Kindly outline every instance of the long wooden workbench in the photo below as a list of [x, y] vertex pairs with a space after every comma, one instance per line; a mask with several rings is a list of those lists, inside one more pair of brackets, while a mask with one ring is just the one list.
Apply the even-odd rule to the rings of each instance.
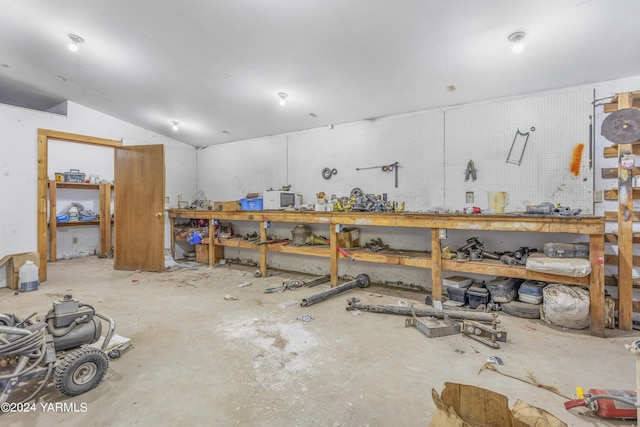
[[[254, 211], [233, 212], [201, 210], [172, 209], [168, 211], [171, 224], [172, 249], [175, 254], [174, 227], [175, 219], [203, 219], [225, 221], [253, 221], [259, 223], [260, 237], [261, 242], [267, 241], [267, 223], [327, 224], [330, 243], [329, 247], [283, 245], [277, 244], [257, 245], [238, 239], [210, 239], [209, 265], [216, 264], [223, 256], [224, 247], [239, 247], [258, 250], [260, 254], [260, 271], [266, 277], [268, 252], [279, 252], [302, 255], [326, 257], [330, 259], [331, 286], [338, 285], [338, 260], [345, 257], [338, 251], [336, 233], [344, 226], [405, 227], [430, 230], [431, 252], [415, 252], [408, 254], [388, 254], [365, 251], [354, 251], [350, 254], [358, 261], [409, 266], [430, 269], [432, 282], [432, 298], [440, 302], [442, 294], [442, 271], [453, 271], [547, 281], [561, 283], [588, 286], [591, 300], [590, 317], [590, 330], [592, 335], [603, 336], [605, 331], [604, 278], [604, 244], [605, 222], [603, 217], [589, 216], [553, 216], [547, 217], [509, 214], [499, 215], [432, 214], [416, 213], [373, 213]], [[482, 231], [528, 232], [539, 233], [562, 233], [588, 236], [590, 247], [591, 275], [581, 278], [534, 272], [519, 266], [508, 266], [497, 261], [486, 260], [481, 263], [462, 263], [441, 258], [440, 230], [448, 229]]]

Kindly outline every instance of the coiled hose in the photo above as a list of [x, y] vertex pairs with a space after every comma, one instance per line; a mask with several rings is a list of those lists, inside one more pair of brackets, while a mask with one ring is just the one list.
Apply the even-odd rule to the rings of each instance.
[[[44, 358], [46, 353], [46, 337], [44, 328], [40, 328], [34, 331], [23, 328], [0, 326], [0, 357], [21, 356], [18, 365], [14, 371], [8, 374], [0, 375], [0, 379], [7, 379], [16, 378], [30, 372], [40, 365]], [[36, 390], [28, 397], [20, 403], [27, 402], [34, 398], [44, 387], [48, 381], [53, 371], [54, 362], [47, 363], [47, 370], [44, 380]], [[31, 362], [27, 367], [30, 360]]]

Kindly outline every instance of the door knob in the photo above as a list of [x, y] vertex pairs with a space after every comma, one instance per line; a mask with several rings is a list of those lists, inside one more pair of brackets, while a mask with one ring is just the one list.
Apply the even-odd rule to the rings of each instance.
[[164, 213], [162, 212], [157, 212], [156, 215], [156, 217], [160, 217], [164, 215]]

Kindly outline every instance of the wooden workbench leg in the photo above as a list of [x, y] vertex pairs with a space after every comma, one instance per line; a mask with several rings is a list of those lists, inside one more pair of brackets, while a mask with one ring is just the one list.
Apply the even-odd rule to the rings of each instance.
[[337, 228], [342, 226], [339, 224], [331, 224], [329, 234], [330, 258], [330, 283], [332, 288], [338, 285], [338, 255], [337, 232]]
[[[632, 277], [633, 261], [633, 189], [632, 180], [633, 162], [629, 165], [624, 164], [623, 159], [634, 156], [632, 144], [618, 144], [618, 185], [619, 189], [618, 206], [618, 284], [619, 329], [624, 330], [632, 330], [633, 302], [633, 281]], [[618, 98], [618, 109], [631, 108], [633, 101], [633, 93], [619, 93]]]
[[100, 184], [99, 188], [100, 196], [100, 236], [99, 257], [106, 257], [109, 252], [110, 254], [111, 244], [111, 210], [110, 206], [111, 200], [111, 184]]
[[[260, 245], [260, 270], [262, 277], [267, 277], [267, 245]], [[261, 221], [259, 224], [260, 226], [260, 242], [267, 242], [267, 230], [265, 221]]]
[[55, 181], [51, 181], [49, 185], [49, 261], [54, 263], [57, 259], [57, 202], [56, 204], [57, 196], [57, 187]]
[[175, 261], [176, 252], [175, 254], [175, 218], [174, 218], [170, 216], [169, 218], [170, 228], [170, 237], [171, 241], [170, 246], [171, 250], [171, 254]]
[[590, 294], [590, 331], [592, 335], [603, 337], [605, 336], [605, 300], [604, 277], [604, 235], [600, 234], [598, 235], [590, 235], [590, 250], [591, 268], [589, 292]]
[[431, 250], [432, 266], [431, 270], [432, 284], [432, 297], [433, 301], [442, 301], [442, 279], [441, 248], [441, 243], [439, 235], [439, 229], [435, 229], [431, 229]]

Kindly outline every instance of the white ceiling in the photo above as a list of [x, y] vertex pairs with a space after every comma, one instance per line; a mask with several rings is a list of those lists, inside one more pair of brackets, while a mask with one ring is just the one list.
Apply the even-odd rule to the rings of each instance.
[[[197, 147], [324, 126], [640, 75], [639, 0], [306, 0], [2, 0], [0, 18], [0, 102], [51, 106], [62, 100], [69, 100]], [[525, 51], [514, 55], [506, 36], [518, 29], [526, 32]], [[69, 32], [86, 39], [76, 54], [67, 49]], [[287, 106], [279, 106], [277, 92], [288, 92]], [[171, 132], [171, 120], [182, 122], [179, 132]], [[453, 83], [458, 89], [452, 92], [446, 88]]]

